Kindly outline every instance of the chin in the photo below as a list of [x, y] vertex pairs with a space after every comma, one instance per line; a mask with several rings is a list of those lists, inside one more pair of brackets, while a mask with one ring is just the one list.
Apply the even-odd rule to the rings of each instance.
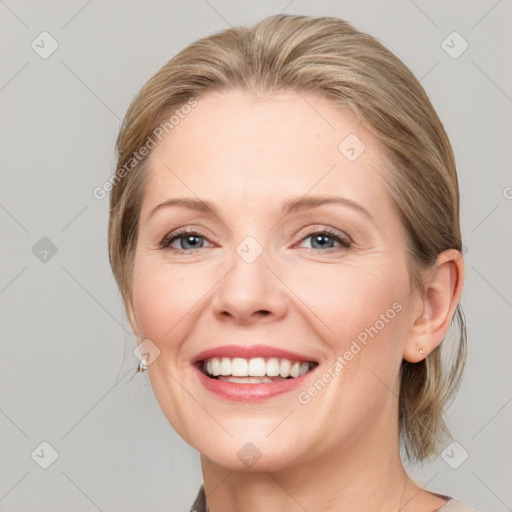
[[281, 442], [279, 447], [274, 443], [267, 442], [267, 445], [257, 444], [249, 441], [242, 443], [232, 440], [224, 445], [206, 446], [202, 442], [200, 446], [195, 446], [201, 455], [212, 463], [231, 471], [247, 473], [278, 472], [298, 465], [300, 455], [293, 451], [293, 442], [288, 446], [284, 446]]

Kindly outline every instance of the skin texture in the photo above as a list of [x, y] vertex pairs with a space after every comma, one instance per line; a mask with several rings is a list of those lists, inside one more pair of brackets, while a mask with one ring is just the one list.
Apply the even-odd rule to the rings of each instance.
[[[462, 289], [463, 261], [454, 249], [441, 254], [435, 271], [424, 275], [424, 289], [412, 288], [408, 271], [404, 229], [383, 181], [384, 153], [377, 140], [347, 112], [323, 97], [284, 92], [260, 98], [239, 90], [201, 96], [198, 106], [156, 147], [149, 161], [134, 264], [133, 293], [128, 315], [133, 329], [140, 339], [150, 339], [161, 352], [147, 370], [161, 409], [180, 436], [200, 452], [208, 503], [212, 512], [323, 510], [433, 511], [446, 500], [420, 489], [405, 473], [399, 455], [398, 422], [399, 369], [403, 358], [415, 363], [426, 356], [443, 340]], [[372, 326], [397, 302], [402, 308], [308, 404], [301, 404], [296, 396], [314, 383], [256, 404], [228, 401], [206, 391], [189, 361], [202, 350], [229, 344], [265, 344], [305, 354], [318, 362], [317, 375], [324, 373], [366, 327]], [[347, 205], [327, 204], [282, 216], [282, 202], [304, 196], [328, 195], [347, 198], [363, 207], [369, 215]], [[178, 207], [160, 208], [151, 216], [154, 206], [177, 196], [212, 201], [218, 214], [197, 212]], [[250, 265], [235, 251], [246, 236], [252, 236], [262, 248], [262, 254]], [[337, 147], [348, 134], [355, 134], [367, 148], [352, 162]], [[236, 454], [250, 441], [263, 455], [253, 467], [246, 467]], [[162, 241], [181, 227], [202, 232], [201, 237], [188, 246], [188, 234], [162, 249]], [[328, 228], [353, 243], [348, 249], [331, 237], [318, 244], [314, 235]]]

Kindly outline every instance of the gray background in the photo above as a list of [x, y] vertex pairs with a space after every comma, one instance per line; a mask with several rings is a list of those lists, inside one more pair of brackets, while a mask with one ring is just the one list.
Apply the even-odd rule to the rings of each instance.
[[[421, 80], [446, 127], [456, 152], [462, 197], [462, 224], [467, 261], [466, 283], [462, 301], [468, 321], [469, 361], [461, 389], [447, 416], [453, 437], [462, 448], [453, 445], [443, 459], [410, 470], [419, 481], [435, 491], [451, 494], [485, 512], [512, 510], [512, 371], [512, 286], [510, 273], [512, 188], [511, 163], [512, 65], [512, 0], [466, 1], [262, 1], [194, 0], [189, 2], [0, 0], [1, 68], [0, 72], [1, 136], [2, 141], [0, 207], [2, 261], [0, 279], [2, 326], [0, 409], [1, 444], [0, 511], [138, 511], [187, 510], [202, 480], [198, 454], [174, 433], [158, 407], [146, 375], [132, 375], [138, 361], [132, 353], [135, 346], [108, 263], [106, 232], [109, 199], [95, 200], [91, 191], [104, 183], [114, 169], [114, 143], [123, 116], [134, 94], [159, 67], [191, 41], [234, 24], [251, 24], [268, 15], [281, 12], [342, 17], [375, 36], [400, 57]], [[57, 50], [45, 59], [30, 46], [34, 40], [40, 53], [52, 48], [45, 30], [58, 44]], [[456, 58], [466, 40], [470, 47]]]

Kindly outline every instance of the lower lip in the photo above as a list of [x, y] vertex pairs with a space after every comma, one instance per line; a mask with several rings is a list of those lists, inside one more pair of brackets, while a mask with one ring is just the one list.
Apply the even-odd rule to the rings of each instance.
[[198, 374], [200, 381], [208, 391], [227, 400], [241, 402], [260, 402], [281, 394], [292, 391], [305, 382], [315, 370], [316, 368], [309, 371], [300, 377], [288, 379], [270, 383], [252, 384], [231, 383], [211, 378], [205, 375], [199, 368], [195, 367], [195, 370]]

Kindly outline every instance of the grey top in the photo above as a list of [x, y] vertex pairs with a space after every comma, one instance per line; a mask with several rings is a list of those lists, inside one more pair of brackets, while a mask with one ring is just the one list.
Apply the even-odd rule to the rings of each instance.
[[[459, 501], [451, 497], [444, 495], [433, 493], [448, 500], [444, 505], [432, 512], [476, 512], [476, 510], [467, 506]], [[204, 485], [202, 485], [194, 502], [191, 508], [190, 507], [190, 512], [209, 512], [208, 506], [206, 500]]]

